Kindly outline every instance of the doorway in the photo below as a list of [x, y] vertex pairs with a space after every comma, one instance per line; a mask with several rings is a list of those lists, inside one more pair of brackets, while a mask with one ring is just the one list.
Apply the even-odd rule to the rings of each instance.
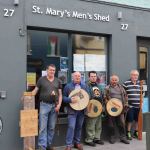
[[138, 60], [139, 64], [138, 64], [140, 75], [140, 80], [143, 80], [144, 82], [143, 89], [145, 92], [144, 91], [143, 107], [143, 113], [148, 112], [149, 112], [150, 108], [150, 101], [149, 103], [150, 97], [150, 93], [148, 92], [150, 88], [149, 86], [150, 84], [150, 77], [149, 79], [150, 73], [150, 68], [149, 70], [150, 66], [150, 39], [146, 38], [137, 38], [138, 51], [139, 61]]

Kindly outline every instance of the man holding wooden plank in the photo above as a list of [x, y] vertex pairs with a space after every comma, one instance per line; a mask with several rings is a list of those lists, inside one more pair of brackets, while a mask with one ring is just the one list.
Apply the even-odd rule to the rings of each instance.
[[39, 93], [40, 104], [39, 121], [39, 133], [38, 142], [39, 150], [46, 150], [46, 149], [50, 150], [54, 150], [53, 146], [52, 148], [51, 146], [54, 134], [55, 127], [57, 118], [57, 114], [59, 111], [62, 101], [62, 86], [60, 81], [55, 77], [55, 73], [56, 69], [55, 65], [51, 64], [47, 67], [47, 75], [42, 77], [39, 79], [35, 88], [32, 92], [33, 95], [36, 95], [38, 91]]

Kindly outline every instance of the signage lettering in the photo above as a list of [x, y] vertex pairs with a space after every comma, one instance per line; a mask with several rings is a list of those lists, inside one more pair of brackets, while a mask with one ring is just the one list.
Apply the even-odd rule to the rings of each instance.
[[82, 13], [78, 13], [77, 11], [73, 11], [72, 16], [72, 18], [83, 19], [87, 19], [87, 15]]
[[128, 28], [128, 24], [122, 23], [121, 26], [121, 30], [126, 31]]
[[32, 10], [33, 13], [41, 14], [44, 13], [40, 11], [40, 7], [36, 6], [31, 7], [33, 8], [33, 12]]
[[64, 14], [65, 12], [64, 11], [56, 10], [55, 10], [51, 8], [47, 8], [46, 11], [46, 15], [59, 16], [62, 18], [63, 16], [64, 18]]
[[15, 11], [14, 9], [8, 9], [6, 8], [2, 11], [4, 11], [4, 17], [12, 17]]
[[[66, 10], [61, 9], [47, 8], [49, 7], [44, 8], [36, 5], [33, 5], [32, 8], [32, 12], [33, 14], [44, 15], [51, 16], [55, 17], [73, 19], [84, 20], [96, 21], [103, 22], [110, 22], [111, 18], [110, 14], [107, 14], [105, 15], [100, 12], [98, 13], [80, 12], [76, 10], [72, 10], [72, 11], [65, 9]], [[3, 11], [3, 16], [9, 18], [7, 17], [12, 17], [15, 13], [15, 9], [8, 8], [4, 8]], [[127, 23], [121, 23], [121, 25], [120, 29], [123, 31], [127, 31], [129, 26]]]
[[94, 18], [95, 22], [96, 20], [100, 21], [109, 22], [109, 15], [107, 16], [102, 16], [98, 14], [94, 14]]
[[51, 8], [47, 8], [49, 7], [41, 9], [39, 6], [33, 5], [32, 8], [32, 13], [35, 14], [43, 14], [56, 17], [65, 18], [70, 18], [84, 20], [91, 20], [105, 22], [109, 22], [110, 20], [110, 16], [109, 14], [105, 15], [103, 15], [100, 13], [94, 13], [94, 14], [87, 12], [88, 13], [84, 13], [74, 10], [75, 11], [61, 10]]

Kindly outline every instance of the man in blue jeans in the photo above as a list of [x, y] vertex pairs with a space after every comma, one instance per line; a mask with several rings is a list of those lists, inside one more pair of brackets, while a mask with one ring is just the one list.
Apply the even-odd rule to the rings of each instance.
[[69, 94], [75, 89], [83, 89], [87, 91], [87, 87], [86, 84], [81, 82], [81, 76], [80, 72], [74, 72], [73, 75], [73, 81], [65, 86], [63, 94], [63, 101], [66, 103], [68, 103], [68, 110], [67, 108], [68, 116], [68, 128], [66, 138], [66, 146], [65, 150], [71, 150], [74, 141], [74, 147], [78, 149], [79, 150], [83, 150], [83, 147], [80, 142], [81, 136], [81, 132], [84, 119], [84, 110], [75, 110], [70, 107], [69, 103], [76, 103], [77, 101], [75, 97], [71, 97], [70, 99]]
[[55, 65], [52, 64], [47, 67], [47, 75], [42, 77], [39, 79], [35, 88], [32, 92], [33, 95], [36, 95], [38, 91], [39, 93], [40, 104], [39, 119], [39, 133], [38, 142], [39, 150], [54, 150], [53, 146], [52, 148], [51, 146], [54, 134], [55, 126], [57, 118], [57, 114], [59, 111], [62, 101], [62, 86], [60, 81], [54, 76], [55, 74], [56, 69]]

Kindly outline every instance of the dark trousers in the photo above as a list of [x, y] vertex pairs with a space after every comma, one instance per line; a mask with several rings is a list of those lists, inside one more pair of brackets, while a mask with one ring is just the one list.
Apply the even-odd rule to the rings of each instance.
[[126, 136], [125, 123], [124, 114], [122, 114], [120, 115], [115, 117], [109, 116], [108, 117], [108, 121], [109, 135], [111, 136], [115, 136], [115, 128], [116, 126], [119, 132], [120, 138], [120, 139]]

